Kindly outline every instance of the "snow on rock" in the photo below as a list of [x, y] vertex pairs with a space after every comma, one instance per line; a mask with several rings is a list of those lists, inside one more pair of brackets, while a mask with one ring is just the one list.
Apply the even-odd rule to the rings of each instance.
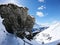
[[[28, 45], [40, 45], [34, 40], [30, 41], [27, 39], [25, 37], [23, 41], [22, 39], [17, 37], [14, 35], [7, 32], [3, 24], [2, 23], [3, 19], [0, 17], [0, 45], [25, 45], [23, 44]], [[25, 40], [25, 44], [24, 42]], [[26, 33], [27, 33], [27, 32], [26, 31]]]
[[60, 40], [56, 40], [58, 41], [52, 41], [54, 42], [43, 44], [46, 45], [58, 45], [59, 42], [60, 44]]
[[2, 24], [2, 20], [3, 20], [0, 16], [0, 45], [23, 45], [24, 44], [23, 40], [17, 37], [15, 37], [15, 35], [8, 33], [5, 29], [4, 25]]
[[27, 35], [31, 34], [27, 31], [24, 33]]
[[41, 44], [51, 45], [49, 44], [54, 45], [56, 44], [51, 42], [55, 42], [58, 43], [55, 41], [59, 40], [58, 42], [60, 42], [60, 27], [60, 23], [54, 23], [56, 24], [52, 25], [47, 29], [38, 34], [34, 37], [37, 42], [40, 43], [41, 41]]

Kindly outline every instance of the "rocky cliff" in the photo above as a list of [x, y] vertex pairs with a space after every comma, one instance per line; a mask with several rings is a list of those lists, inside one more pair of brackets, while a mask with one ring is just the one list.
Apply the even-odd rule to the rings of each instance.
[[18, 7], [17, 5], [11, 4], [2, 4], [4, 5], [0, 5], [0, 16], [4, 19], [3, 22], [2, 22], [5, 27], [7, 31], [8, 32], [12, 34], [18, 35], [17, 36], [22, 38], [26, 36], [25, 32], [29, 32], [32, 36], [32, 30], [35, 20], [35, 18], [30, 16], [29, 14], [28, 16], [28, 8], [24, 7]]

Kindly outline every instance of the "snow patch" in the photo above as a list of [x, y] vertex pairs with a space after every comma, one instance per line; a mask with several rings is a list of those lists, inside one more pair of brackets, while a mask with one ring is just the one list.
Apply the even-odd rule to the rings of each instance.
[[40, 43], [40, 42], [46, 44], [46, 43], [50, 43], [55, 41], [60, 40], [60, 23], [56, 23], [56, 24], [49, 26], [51, 27], [47, 29], [38, 34], [34, 37], [37, 42]]

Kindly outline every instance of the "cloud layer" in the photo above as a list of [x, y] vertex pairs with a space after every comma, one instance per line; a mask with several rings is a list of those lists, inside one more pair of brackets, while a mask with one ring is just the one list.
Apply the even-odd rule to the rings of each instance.
[[40, 2], [44, 2], [44, 0], [37, 0]]
[[[38, 11], [37, 10], [36, 15], [38, 15], [40, 17], [44, 17], [45, 16], [43, 12], [44, 10], [45, 9], [47, 8], [43, 5], [40, 6], [36, 9], [40, 10], [40, 12]], [[37, 0], [41, 3], [46, 4], [44, 2], [46, 1], [44, 0]], [[43, 11], [41, 11], [42, 9]]]
[[43, 17], [44, 16], [43, 12], [36, 12], [36, 15], [40, 16], [38, 17]]
[[13, 3], [17, 3], [19, 1], [17, 0], [1, 0], [0, 3], [1, 4]]
[[0, 3], [1, 4], [6, 4], [11, 3], [15, 4], [19, 6], [23, 6], [17, 3], [20, 1], [16, 0], [1, 0]]
[[46, 7], [42, 5], [43, 6], [38, 7], [38, 10], [42, 10], [47, 8]]

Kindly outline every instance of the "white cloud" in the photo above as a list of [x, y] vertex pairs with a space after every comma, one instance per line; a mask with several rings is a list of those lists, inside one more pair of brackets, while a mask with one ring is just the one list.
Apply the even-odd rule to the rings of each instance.
[[43, 17], [44, 16], [43, 12], [36, 12], [36, 15], [40, 16], [38, 17]]
[[1, 4], [13, 3], [15, 3], [13, 4], [17, 3], [17, 0], [1, 0], [0, 3]]
[[43, 27], [46, 26], [46, 27], [57, 24], [58, 23], [60, 23], [59, 21], [53, 21], [49, 23], [50, 22], [44, 22], [46, 23], [42, 22], [37, 22], [36, 20], [36, 23]]
[[50, 22], [43, 23], [39, 23], [43, 26], [49, 26], [54, 25], [58, 23], [60, 23], [60, 21], [56, 20], [52, 21], [49, 23]]
[[48, 27], [49, 26], [51, 25], [48, 23], [41, 23], [40, 25]]
[[50, 23], [46, 22], [40, 22], [42, 21], [38, 22], [36, 19], [36, 23], [41, 26], [43, 27], [46, 26], [47, 27], [51, 25]]
[[42, 10], [47, 8], [45, 6], [41, 6], [37, 8], [39, 9], [37, 10]]
[[44, 0], [37, 0], [40, 2], [44, 2]]
[[60, 23], [60, 21], [56, 20], [54, 20], [53, 22], [52, 20], [51, 26], [53, 24]]
[[20, 2], [17, 0], [1, 0], [0, 3], [1, 4], [6, 4], [11, 3], [15, 4], [19, 6], [24, 6], [18, 3]]

